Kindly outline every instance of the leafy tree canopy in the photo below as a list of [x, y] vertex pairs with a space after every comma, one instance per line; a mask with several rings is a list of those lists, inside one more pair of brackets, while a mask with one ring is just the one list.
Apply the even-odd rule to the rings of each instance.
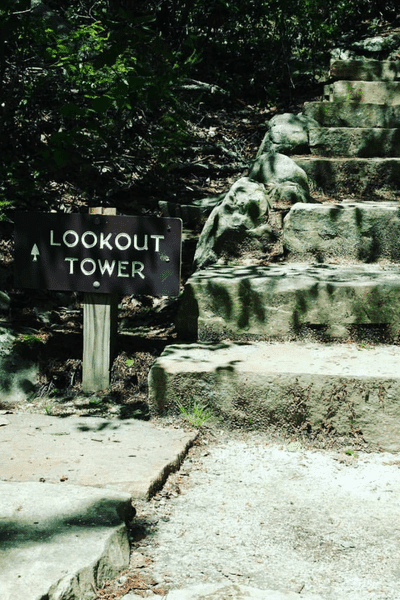
[[250, 0], [244, 3], [230, 0], [67, 0], [2, 0], [0, 11], [0, 202], [22, 208], [35, 197], [39, 208], [44, 189], [51, 182], [72, 182], [94, 203], [99, 196], [106, 199], [143, 181], [150, 174], [173, 168], [180, 148], [192, 141], [185, 122], [201, 100], [206, 101], [200, 85], [187, 94], [187, 81], [217, 86], [226, 93], [221, 97], [224, 103], [240, 100], [266, 106], [272, 103], [289, 101], [300, 90], [314, 85], [327, 66], [329, 50], [345, 36], [354, 37], [373, 32], [380, 22], [397, 18], [394, 0], [379, 6], [371, 0]]

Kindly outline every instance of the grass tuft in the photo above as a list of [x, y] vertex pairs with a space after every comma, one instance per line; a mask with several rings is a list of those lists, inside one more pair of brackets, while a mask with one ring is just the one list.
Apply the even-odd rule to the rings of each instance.
[[217, 420], [217, 418], [211, 409], [206, 405], [200, 403], [193, 399], [192, 399], [187, 409], [177, 398], [176, 403], [179, 409], [181, 416], [191, 425], [196, 427], [200, 427], [210, 423]]

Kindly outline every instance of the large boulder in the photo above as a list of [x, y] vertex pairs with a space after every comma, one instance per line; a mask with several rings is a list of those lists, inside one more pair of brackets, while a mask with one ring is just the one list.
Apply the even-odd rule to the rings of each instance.
[[194, 265], [197, 270], [218, 262], [226, 263], [231, 259], [236, 260], [244, 255], [248, 256], [263, 252], [266, 246], [274, 237], [271, 228], [267, 223], [268, 213], [271, 206], [268, 192], [263, 184], [251, 180], [244, 176], [236, 182], [229, 191], [220, 205], [213, 209], [203, 229], [198, 242], [194, 258]]
[[269, 152], [260, 155], [256, 160], [251, 169], [249, 175], [249, 179], [265, 184], [275, 184], [287, 186], [291, 183], [292, 190], [297, 189], [297, 196], [292, 198], [292, 203], [309, 201], [309, 190], [308, 177], [304, 170], [300, 167], [289, 157], [283, 154], [273, 152]]
[[312, 201], [304, 188], [298, 183], [290, 181], [286, 181], [279, 183], [273, 183], [266, 184], [266, 186], [272, 207], [283, 208], [289, 208], [295, 204], [300, 203], [308, 203]]
[[310, 201], [309, 196], [308, 178], [304, 170], [299, 167], [288, 156], [272, 152], [261, 155], [255, 162], [248, 177], [243, 177], [235, 183], [218, 206], [213, 209], [203, 229], [198, 242], [194, 259], [194, 266], [197, 271], [213, 264], [228, 264], [233, 261], [237, 264], [259, 264], [269, 245], [275, 242], [277, 237], [268, 223], [269, 210], [274, 206], [290, 206], [299, 202], [305, 203]]
[[268, 130], [257, 153], [257, 157], [267, 152], [273, 151], [285, 154], [305, 154], [309, 153], [309, 130], [319, 127], [318, 123], [312, 118], [301, 113], [297, 115], [289, 113], [285, 113], [274, 116], [268, 123]]

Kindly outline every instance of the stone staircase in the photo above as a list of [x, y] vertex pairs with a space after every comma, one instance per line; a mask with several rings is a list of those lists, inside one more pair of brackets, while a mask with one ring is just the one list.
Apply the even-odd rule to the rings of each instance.
[[331, 63], [332, 84], [325, 89], [325, 101], [306, 103], [303, 113], [309, 121], [307, 155], [291, 156], [307, 173], [312, 189], [335, 196], [322, 203], [296, 203], [284, 218], [282, 236], [286, 258], [284, 263], [266, 266], [216, 266], [196, 272], [186, 284], [177, 324], [181, 339], [192, 342], [169, 347], [153, 366], [149, 378], [149, 401], [155, 411], [163, 412], [174, 408], [177, 398], [187, 407], [194, 401], [205, 403], [230, 422], [262, 428], [271, 424], [305, 429], [309, 431], [328, 430], [343, 435], [359, 434], [368, 442], [396, 451], [400, 451], [400, 348], [397, 344], [400, 331], [400, 208], [396, 200], [400, 184], [400, 61], [336, 60]]
[[400, 179], [400, 61], [356, 60], [347, 61], [337, 60], [331, 62], [331, 75], [336, 81], [325, 87], [325, 101], [305, 103], [303, 114], [307, 117], [316, 121], [320, 126], [310, 130], [309, 141], [310, 156], [295, 157], [295, 162], [305, 170], [314, 186], [326, 193], [344, 194], [362, 196], [370, 199], [392, 193], [398, 194]]

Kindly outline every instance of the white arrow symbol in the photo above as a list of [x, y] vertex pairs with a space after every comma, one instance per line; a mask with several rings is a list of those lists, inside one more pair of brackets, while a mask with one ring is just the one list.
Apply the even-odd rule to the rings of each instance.
[[37, 257], [40, 253], [37, 244], [34, 244], [31, 251], [31, 255], [33, 256], [33, 262], [35, 262], [37, 261]]

